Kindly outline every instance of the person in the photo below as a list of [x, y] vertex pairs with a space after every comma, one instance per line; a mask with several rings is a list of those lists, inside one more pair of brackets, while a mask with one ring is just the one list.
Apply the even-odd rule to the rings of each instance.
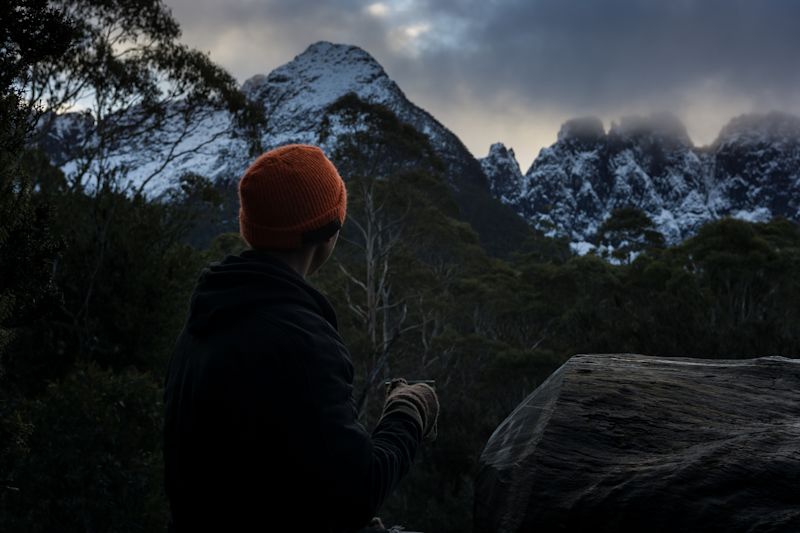
[[435, 437], [439, 407], [435, 391], [428, 385], [392, 380], [380, 419], [370, 434], [359, 421], [353, 394], [353, 364], [344, 342], [337, 331], [337, 319], [331, 304], [305, 280], [330, 257], [346, 215], [346, 184], [319, 147], [294, 144], [262, 154], [245, 172], [239, 184], [239, 232], [251, 248], [204, 269], [191, 298], [187, 322], [178, 339], [166, 373], [164, 439], [165, 487], [170, 506], [170, 531], [294, 531], [339, 532], [354, 531], [367, 525], [408, 470], [423, 440]]

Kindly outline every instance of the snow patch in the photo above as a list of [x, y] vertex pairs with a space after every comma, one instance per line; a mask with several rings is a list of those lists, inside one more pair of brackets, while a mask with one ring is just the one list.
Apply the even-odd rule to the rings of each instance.
[[570, 250], [577, 255], [582, 256], [587, 254], [597, 249], [597, 248], [594, 244], [584, 241], [580, 241], [576, 242], [570, 242]]

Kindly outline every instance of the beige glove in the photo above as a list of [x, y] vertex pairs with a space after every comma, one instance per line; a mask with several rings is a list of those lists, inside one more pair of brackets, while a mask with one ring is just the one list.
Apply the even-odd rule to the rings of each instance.
[[403, 378], [392, 380], [387, 389], [386, 399], [383, 412], [383, 416], [393, 412], [402, 412], [408, 414], [417, 421], [422, 429], [422, 437], [428, 440], [435, 440], [438, 430], [437, 425], [440, 406], [435, 390], [427, 384], [421, 383], [410, 385]]

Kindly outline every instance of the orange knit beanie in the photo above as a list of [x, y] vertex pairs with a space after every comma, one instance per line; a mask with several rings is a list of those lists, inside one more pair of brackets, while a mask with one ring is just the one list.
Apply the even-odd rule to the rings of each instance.
[[315, 236], [330, 237], [343, 224], [346, 213], [346, 191], [344, 183], [335, 167], [318, 146], [292, 144], [277, 148], [261, 155], [245, 172], [239, 184], [240, 209], [239, 213], [240, 233], [253, 248], [277, 249], [297, 249], [307, 242], [313, 242]]

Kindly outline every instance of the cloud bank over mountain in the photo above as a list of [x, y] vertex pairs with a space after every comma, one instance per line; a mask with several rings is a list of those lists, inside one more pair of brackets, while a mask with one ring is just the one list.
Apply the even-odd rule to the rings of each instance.
[[622, 0], [564, 2], [557, 0], [388, 0], [375, 2], [350, 0], [314, 1], [168, 0], [189, 44], [211, 52], [211, 57], [233, 72], [242, 81], [255, 73], [267, 72], [295, 56], [313, 41], [350, 42], [370, 51], [414, 100], [450, 125], [476, 155], [481, 155], [498, 139], [513, 147], [526, 166], [542, 147], [552, 143], [562, 122], [570, 117], [591, 113], [604, 119], [655, 110], [676, 113], [686, 124], [695, 144], [708, 144], [728, 118], [744, 112], [779, 110], [800, 113], [800, 71], [795, 67], [800, 38], [795, 22], [800, 19], [800, 3], [777, 0], [734, 2], [719, 0], [684, 0], [673, 2]]

